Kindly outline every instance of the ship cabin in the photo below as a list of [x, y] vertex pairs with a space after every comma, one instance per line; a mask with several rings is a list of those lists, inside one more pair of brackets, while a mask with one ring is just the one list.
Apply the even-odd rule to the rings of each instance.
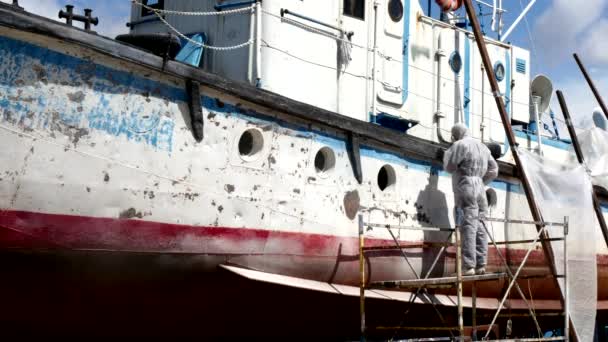
[[[428, 15], [429, 10], [438, 13], [439, 7], [423, 8], [417, 0], [329, 0], [319, 1], [285, 0], [244, 1], [202, 0], [142, 0], [144, 5], [133, 3], [130, 26], [131, 34], [144, 34], [164, 32], [180, 33], [183, 44], [190, 42], [186, 38], [198, 37], [200, 58], [186, 61], [218, 75], [249, 83], [262, 89], [347, 116], [387, 127], [434, 142], [450, 142], [450, 127], [459, 122], [466, 122], [475, 138], [499, 144], [504, 154], [507, 150], [504, 130], [485, 72], [493, 72], [499, 82], [501, 93], [513, 123], [525, 129], [531, 121], [530, 96], [530, 54], [527, 50], [487, 37], [486, 41], [494, 70], [485, 70], [473, 35], [463, 10], [456, 13], [443, 13], [440, 20]], [[518, 133], [518, 138], [535, 139], [523, 130]], [[180, 12], [199, 12], [198, 15], [185, 15]], [[156, 12], [152, 9], [177, 12]]]

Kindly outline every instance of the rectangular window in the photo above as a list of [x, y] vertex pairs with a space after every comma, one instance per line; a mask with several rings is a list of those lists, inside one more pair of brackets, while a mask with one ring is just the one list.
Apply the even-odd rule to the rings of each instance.
[[344, 6], [344, 15], [345, 15], [364, 20], [365, 6], [365, 0], [344, 0], [343, 4]]
[[[155, 9], [164, 9], [164, 0], [143, 0], [143, 4]], [[146, 16], [153, 14], [154, 14], [154, 12], [146, 8], [142, 7], [141, 17]]]

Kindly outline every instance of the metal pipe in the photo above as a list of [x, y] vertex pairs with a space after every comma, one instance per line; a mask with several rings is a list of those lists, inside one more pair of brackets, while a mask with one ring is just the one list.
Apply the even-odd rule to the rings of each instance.
[[[520, 178], [528, 203], [534, 221], [541, 223], [544, 221], [541, 213], [536, 204], [530, 183], [529, 183], [525, 169], [522, 164], [517, 148], [517, 144], [506, 109], [505, 105], [501, 96], [499, 86], [494, 74], [489, 70], [493, 70], [487, 49], [474, 8], [470, 0], [464, 0], [465, 7], [471, 23], [482, 58], [494, 97], [498, 108], [508, 141], [510, 145], [515, 164], [521, 176]], [[554, 254], [550, 243], [541, 240], [546, 257], [546, 261], [553, 275], [556, 277], [557, 273], [554, 261]], [[536, 226], [537, 231], [544, 231], [542, 223]], [[541, 238], [546, 239], [548, 236], [545, 232]], [[558, 286], [557, 280], [555, 278], [555, 285]]]
[[513, 23], [509, 28], [505, 34], [501, 36], [500, 40], [503, 41], [508, 37], [519, 23], [525, 16], [530, 10], [534, 4], [535, 4], [536, 0], [531, 0], [524, 10], [523, 11]]
[[463, 310], [463, 304], [462, 271], [462, 254], [460, 233], [460, 229], [458, 226], [455, 232], [457, 252], [456, 255], [456, 261], [457, 289], [457, 294], [458, 316], [458, 325], [459, 331], [460, 341], [464, 341], [464, 333]]
[[[538, 233], [533, 244], [531, 244], [527, 251], [525, 256], [518, 268], [516, 272], [510, 282], [509, 285], [502, 298], [495, 315], [491, 322], [490, 326], [485, 335], [484, 339], [487, 339], [505, 302], [508, 297], [510, 292], [520, 273], [527, 261], [527, 260], [531, 253], [535, 248], [536, 243], [541, 236], [545, 231], [545, 227], [543, 227]], [[471, 1], [467, 0], [465, 1]]]
[[536, 132], [538, 147], [537, 145], [539, 155], [542, 155], [542, 150], [541, 129], [541, 124], [539, 110], [539, 102], [541, 101], [541, 97], [539, 96], [532, 96], [533, 106], [533, 114], [534, 118], [533, 118], [536, 123]]
[[476, 306], [477, 302], [476, 287], [476, 283], [474, 280], [471, 287], [471, 296], [472, 304], [471, 302], [472, 312], [472, 339], [473, 341], [477, 341], [477, 318], [476, 320], [477, 310]]
[[[437, 42], [437, 47], [435, 50], [436, 66], [436, 95], [435, 102], [436, 108], [435, 115], [437, 127], [437, 136], [440, 143], [448, 144], [451, 142], [446, 139], [443, 136], [441, 128], [441, 119], [446, 117], [441, 111], [441, 81], [442, 57], [445, 57], [445, 53], [442, 49], [442, 35], [440, 29], [438, 36], [436, 40]], [[434, 33], [434, 27], [433, 25], [433, 35]]]
[[[470, 34], [470, 31], [457, 27], [452, 24], [441, 21], [436, 19], [421, 15], [418, 18], [419, 21], [430, 24], [434, 24], [436, 26], [447, 28], [454, 31], [461, 32], [466, 34]], [[498, 41], [487, 36], [484, 36], [485, 43], [493, 45], [504, 48], [510, 49], [511, 45]]]
[[262, 24], [262, 7], [261, 0], [260, 0], [255, 3], [256, 21], [256, 81], [256, 86], [260, 88], [263, 76], [262, 61]]
[[383, 224], [379, 224], [369, 223], [365, 225], [373, 228], [386, 228], [390, 229], [409, 230], [413, 230], [434, 231], [447, 231], [452, 232], [456, 229], [452, 228], [446, 227], [425, 227], [405, 226], [395, 225]]
[[374, 22], [373, 37], [373, 41], [372, 72], [372, 95], [371, 114], [376, 116], [377, 96], [376, 92], [377, 76], [377, 55], [378, 51], [377, 40], [378, 13], [378, 3], [374, 0]]
[[359, 260], [360, 282], [360, 335], [361, 341], [365, 341], [365, 260], [363, 251], [365, 242], [363, 216], [358, 214], [359, 240]]
[[[507, 261], [500, 251], [495, 241], [493, 235], [489, 231], [484, 221], [481, 221], [483, 227], [487, 237], [489, 237], [491, 242], [496, 250], [497, 254], [501, 261], [505, 266], [505, 270], [511, 280], [515, 280], [515, 276], [513, 274]], [[524, 293], [520, 288], [519, 284], [515, 283], [516, 289], [524, 302], [527, 306], [530, 314], [534, 321], [536, 327], [538, 331], [541, 331], [539, 324], [536, 318], [535, 313], [531, 306], [527, 300]], [[541, 240], [537, 237], [536, 241]], [[534, 245], [535, 243], [533, 239]]]
[[483, 75], [485, 72], [485, 68], [482, 63], [481, 67], [481, 71], [482, 75], [481, 79], [482, 83], [481, 88], [481, 122], [480, 126], [481, 140], [483, 142], [485, 142], [485, 130], [486, 126], [485, 121], [485, 78]]
[[[583, 155], [576, 131], [575, 131], [567, 105], [564, 97], [562, 92], [559, 89], [556, 94], [565, 119], [566, 124], [571, 137], [572, 144], [574, 148], [578, 161], [581, 165], [585, 165], [584, 155]], [[603, 212], [601, 207], [600, 202], [594, 190], [592, 188], [592, 196], [594, 208], [606, 245], [608, 246], [608, 226], [603, 215]]]
[[287, 9], [281, 8], [280, 13], [282, 17], [288, 14], [301, 19], [306, 20], [319, 25], [330, 28], [345, 34], [349, 39], [351, 38], [354, 33], [353, 31], [345, 31], [339, 27], [333, 26], [335, 25], [328, 24], [307, 16], [296, 13]]
[[247, 1], [243, 1], [232, 3], [223, 3], [214, 5], [214, 9], [217, 11], [222, 11], [220, 10], [226, 9], [243, 6], [250, 5], [254, 4], [257, 0], [251, 0]]
[[591, 89], [607, 119], [608, 119], [608, 109], [605, 104], [594, 83], [587, 71], [582, 62], [576, 53], [573, 55], [579, 67]]
[[567, 215], [564, 218], [564, 228], [563, 226], [564, 235], [563, 245], [564, 251], [564, 262], [563, 260], [564, 268], [564, 336], [567, 342], [569, 339], [569, 305], [568, 276], [567, 278], [568, 270], [568, 258], [567, 237], [569, 228], [568, 225], [569, 221]]
[[[132, 30], [135, 26], [151, 22], [161, 21], [161, 20], [158, 16], [154, 16], [154, 17], [133, 21], [126, 23], [127, 28], [128, 27]], [[165, 19], [165, 15], [160, 16], [164, 19]]]
[[[249, 44], [248, 59], [247, 79], [250, 84], [253, 84], [253, 71], [255, 47], [254, 44]], [[250, 41], [254, 41], [255, 29], [255, 22], [256, 24], [255, 15], [255, 7], [251, 5], [250, 20], [249, 30], [250, 32]]]

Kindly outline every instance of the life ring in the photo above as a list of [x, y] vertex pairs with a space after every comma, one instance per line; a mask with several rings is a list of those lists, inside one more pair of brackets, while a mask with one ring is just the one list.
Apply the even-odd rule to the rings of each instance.
[[459, 9], [463, 4], [463, 0], [436, 0], [437, 5], [444, 11], [455, 11]]

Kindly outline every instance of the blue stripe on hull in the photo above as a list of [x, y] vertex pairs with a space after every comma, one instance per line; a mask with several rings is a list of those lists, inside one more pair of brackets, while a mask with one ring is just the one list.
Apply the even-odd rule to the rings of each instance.
[[[102, 130], [117, 137], [124, 131], [119, 127], [107, 127], [90, 119], [96, 115], [107, 115], [102, 110], [108, 106], [106, 94], [115, 94], [118, 87], [122, 86], [127, 90], [134, 90], [142, 92], [153, 92], [152, 96], [157, 96], [174, 102], [185, 101], [186, 95], [185, 90], [121, 71], [117, 70], [34, 45], [4, 37], [0, 37], [0, 43], [1, 49], [10, 51], [14, 55], [27, 56], [38, 59], [45, 64], [80, 74], [90, 78], [94, 77], [100, 80], [111, 82], [112, 86], [97, 81], [91, 86], [99, 96], [100, 107], [89, 115], [90, 127]], [[243, 109], [227, 103], [219, 104], [215, 98], [203, 96], [201, 100], [205, 108], [211, 111], [221, 113], [228, 113], [237, 117], [248, 120], [256, 119], [266, 122], [273, 122], [285, 128], [289, 128], [304, 134], [309, 134], [312, 138], [338, 150], [345, 149], [346, 144], [344, 140], [320, 131], [305, 128], [274, 117]], [[450, 175], [437, 167], [427, 162], [406, 157], [394, 152], [383, 151], [367, 146], [361, 146], [361, 155], [370, 158], [374, 158], [399, 165], [404, 165], [411, 169], [429, 173], [433, 172], [446, 177]], [[494, 189], [518, 193], [522, 192], [519, 184], [497, 179], [491, 185]], [[0, 87], [14, 88], [16, 79], [12, 76], [20, 74], [17, 69], [10, 73], [6, 69], [0, 75]], [[15, 103], [10, 101], [0, 99], [0, 109], [17, 109], [23, 112], [26, 110], [25, 105], [20, 102]], [[14, 67], [18, 69], [31, 66], [21, 63]], [[608, 213], [608, 205], [602, 205], [603, 210]], [[46, 98], [38, 99], [43, 106]], [[153, 140], [151, 145], [157, 145]], [[167, 150], [171, 150], [170, 143]], [[24, 58], [19, 58], [22, 63]]]

